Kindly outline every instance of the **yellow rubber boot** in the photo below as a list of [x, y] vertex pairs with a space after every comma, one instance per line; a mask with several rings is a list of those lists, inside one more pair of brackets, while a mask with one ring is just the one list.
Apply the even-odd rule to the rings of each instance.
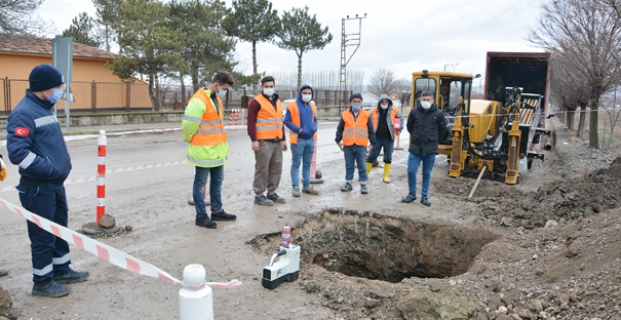
[[366, 162], [367, 175], [369, 174], [373, 165], [372, 163]]
[[391, 164], [384, 164], [384, 174], [383, 181], [386, 183], [390, 183], [389, 176], [388, 178], [391, 167]]

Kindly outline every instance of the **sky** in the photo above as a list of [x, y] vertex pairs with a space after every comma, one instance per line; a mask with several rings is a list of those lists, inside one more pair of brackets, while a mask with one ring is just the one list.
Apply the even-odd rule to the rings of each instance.
[[[374, 73], [381, 69], [392, 71], [396, 77], [410, 79], [412, 72], [425, 69], [440, 71], [445, 70], [484, 75], [486, 52], [491, 51], [531, 52], [540, 50], [527, 41], [530, 30], [537, 27], [542, 0], [372, 0], [272, 0], [273, 8], [279, 12], [288, 11], [295, 7], [309, 6], [309, 13], [316, 15], [317, 20], [333, 34], [333, 40], [322, 50], [313, 50], [303, 54], [303, 71], [315, 72], [324, 71], [340, 71], [342, 18], [368, 15], [361, 22], [361, 44], [347, 65], [347, 71], [363, 71], [366, 84]], [[95, 18], [95, 9], [91, 0], [45, 0], [35, 14], [53, 23], [58, 34], [69, 27], [72, 18], [85, 11]], [[298, 58], [295, 52], [282, 49], [271, 43], [258, 43], [257, 48], [258, 71], [269, 73], [297, 71]], [[234, 58], [239, 62], [236, 71], [252, 74], [252, 56], [250, 43], [238, 42]], [[347, 20], [345, 26], [346, 34], [358, 33], [359, 20]], [[352, 54], [354, 47], [347, 47], [347, 57]], [[224, 0], [231, 7], [232, 0]]]

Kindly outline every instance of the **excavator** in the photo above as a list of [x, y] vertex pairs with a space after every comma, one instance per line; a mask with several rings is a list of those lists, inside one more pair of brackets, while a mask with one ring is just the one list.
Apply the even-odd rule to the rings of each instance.
[[[467, 176], [491, 179], [514, 185], [520, 182], [522, 173], [531, 168], [533, 159], [545, 160], [541, 149], [551, 150], [552, 145], [544, 141], [543, 137], [551, 137], [552, 131], [544, 129], [544, 93], [525, 93], [524, 87], [506, 86], [493, 89], [498, 95], [489, 95], [495, 100], [471, 99], [473, 81], [481, 75], [441, 71], [435, 72], [423, 71], [413, 73], [411, 104], [414, 106], [423, 91], [428, 91], [432, 93], [439, 108], [444, 112], [450, 134], [446, 139], [439, 141], [439, 153], [447, 156], [449, 163], [448, 176], [453, 177]], [[510, 74], [504, 74], [505, 81], [497, 81], [500, 85], [509, 82]]]

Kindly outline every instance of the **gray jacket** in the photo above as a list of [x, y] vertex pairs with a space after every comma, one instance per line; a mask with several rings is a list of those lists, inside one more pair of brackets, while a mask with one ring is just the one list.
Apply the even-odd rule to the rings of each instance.
[[[377, 118], [379, 122], [380, 116], [380, 112], [381, 108], [380, 105], [382, 100], [384, 99], [388, 100], [388, 104], [387, 115], [386, 119], [389, 131], [393, 140], [395, 139], [394, 130], [394, 124], [392, 123], [390, 115], [391, 115], [393, 107], [393, 103], [389, 96], [385, 94], [380, 94], [377, 108], [374, 108], [372, 116]], [[404, 125], [403, 117], [401, 113], [397, 108], [396, 118], [400, 119], [401, 127], [402, 129]], [[376, 132], [378, 128], [376, 126], [375, 130]]]

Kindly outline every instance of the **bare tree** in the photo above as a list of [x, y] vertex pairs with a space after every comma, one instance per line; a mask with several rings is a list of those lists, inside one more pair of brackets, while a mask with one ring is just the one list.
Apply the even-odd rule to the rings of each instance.
[[580, 113], [580, 123], [578, 133], [579, 137], [581, 133], [584, 125], [585, 118], [585, 114], [587, 102], [588, 92], [585, 91], [586, 87], [583, 83], [582, 79], [574, 72], [572, 63], [566, 59], [564, 55], [554, 52], [551, 57], [551, 72], [550, 81], [551, 97], [559, 106], [565, 117], [560, 118], [567, 125], [569, 129], [574, 129], [574, 118], [577, 108], [580, 107], [582, 111]]
[[608, 150], [612, 146], [612, 142], [615, 141], [615, 129], [621, 116], [621, 108], [617, 108], [617, 97], [618, 89], [619, 88], [615, 87], [612, 100], [608, 99], [608, 101], [602, 103], [602, 108], [606, 111], [608, 118], [606, 119], [607, 125], [608, 132], [608, 136], [604, 139], [605, 149]]
[[0, 36], [5, 35], [35, 35], [40, 36], [46, 31], [52, 28], [49, 22], [30, 16], [43, 2], [43, 0], [0, 0]]
[[392, 93], [396, 91], [399, 84], [393, 72], [389, 70], [383, 69], [378, 69], [371, 78], [370, 81], [369, 91], [374, 94], [379, 96], [381, 94], [388, 94]]
[[589, 135], [589, 148], [599, 148], [598, 125], [598, 109], [601, 96], [612, 89], [621, 72], [621, 68], [615, 54], [621, 47], [621, 22], [616, 11], [599, 1], [563, 0], [545, 1], [542, 7], [542, 13], [537, 29], [531, 31], [529, 41], [555, 54], [563, 56], [569, 64], [569, 68], [580, 78], [588, 94], [586, 98], [590, 112]]
[[398, 79], [396, 82], [395, 89], [394, 93], [398, 94], [401, 100], [402, 105], [406, 104], [411, 94], [412, 90], [412, 84], [411, 80], [403, 78], [402, 79]]

